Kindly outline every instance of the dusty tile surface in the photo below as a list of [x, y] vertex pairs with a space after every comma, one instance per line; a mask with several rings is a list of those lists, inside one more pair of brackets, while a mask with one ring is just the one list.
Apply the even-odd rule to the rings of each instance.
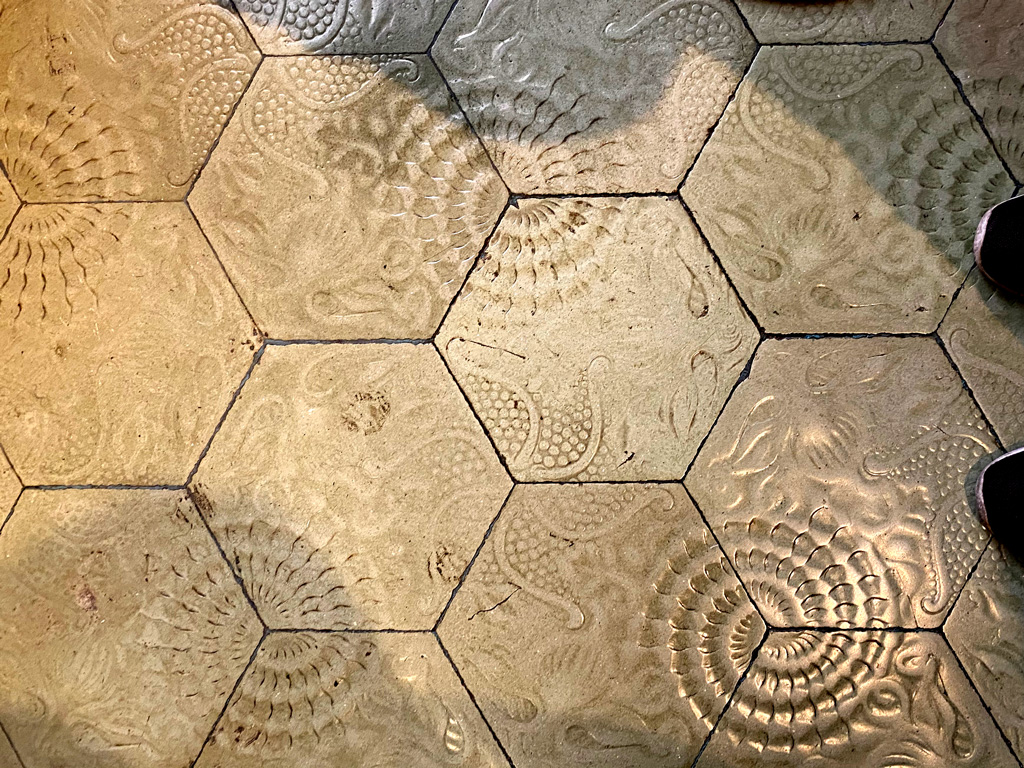
[[23, 768], [18, 758], [3, 731], [0, 731], [0, 768]]
[[[369, 58], [317, 57], [267, 59], [189, 200], [261, 330], [276, 338], [430, 338], [504, 206], [506, 191], [481, 147], [460, 116], [435, 68], [425, 56]], [[244, 205], [227, 207], [224, 200], [244, 200]]]
[[944, 629], [950, 643], [984, 698], [1018, 756], [1024, 754], [1024, 710], [1020, 698], [1024, 666], [1024, 645], [1021, 641], [1024, 636], [1024, 567], [994, 542], [986, 552], [954, 608]]
[[5, 5], [0, 32], [0, 159], [23, 199], [36, 202], [137, 199], [182, 199], [258, 63], [259, 53], [240, 20], [223, 0], [158, 0], [141, 4], [128, 0], [34, 0]]
[[269, 347], [217, 436], [195, 479], [203, 512], [269, 626], [307, 629], [374, 628], [431, 629], [512, 486], [485, 436], [431, 345], [361, 345]]
[[0, 232], [4, 231], [11, 222], [20, 205], [20, 201], [15, 191], [6, 177], [0, 172]]
[[425, 52], [452, 5], [454, 0], [235, 0], [238, 10], [262, 50], [270, 54], [368, 54]]
[[171, 491], [28, 491], [0, 536], [0, 691], [0, 718], [27, 766], [184, 766], [195, 757], [260, 639], [262, 628], [186, 495]]
[[681, 485], [590, 484], [518, 486], [442, 623], [439, 633], [516, 766], [688, 766], [716, 721], [763, 635], [764, 626]]
[[0, 452], [0, 527], [14, 504], [21, 490], [21, 483], [2, 452]]
[[966, 97], [979, 112], [998, 150], [1018, 180], [1024, 180], [1024, 50], [1024, 7], [1012, 0], [955, 0], [935, 39], [938, 49], [963, 85]]
[[524, 199], [507, 211], [485, 253], [437, 336], [437, 343], [517, 480], [626, 480], [679, 479], [756, 346], [757, 333], [682, 207], [673, 198]]
[[924, 46], [763, 48], [681, 192], [736, 285], [768, 332], [934, 332], [970, 264], [974, 229], [984, 211], [1012, 193], [1012, 182], [930, 47]]
[[925, 41], [930, 38], [949, 4], [949, 0], [835, 0], [831, 2], [776, 2], [772, 0], [737, 0], [737, 4], [761, 43], [812, 43], [819, 42], [842, 43], [867, 42]]
[[428, 634], [272, 633], [267, 637], [199, 761], [198, 768], [241, 768], [256, 764], [276, 768], [296, 766], [369, 768], [386, 765], [402, 765], [417, 768], [452, 766], [504, 768], [508, 765], [434, 638]]
[[754, 43], [732, 5], [718, 0], [666, 4], [648, 0], [622, 5], [611, 0], [577, 0], [543, 3], [508, 0], [466, 0], [458, 3], [431, 51], [513, 193], [565, 193], [647, 191], [674, 191], [727, 102], [754, 52]]
[[989, 538], [967, 503], [964, 486], [975, 463], [995, 449], [994, 438], [933, 339], [878, 339], [767, 340], [756, 354], [749, 379], [738, 387], [685, 481], [770, 624], [774, 626], [900, 627], [938, 627]]
[[184, 204], [87, 204], [25, 206], [0, 245], [0, 261], [7, 279], [0, 281], [0, 440], [26, 484], [182, 484], [223, 413], [252, 359], [256, 331]]
[[952, 357], [1004, 445], [1011, 446], [1024, 440], [1024, 305], [995, 289], [975, 270], [954, 302], [940, 329], [940, 333]]
[[815, 766], [843, 768], [850, 766], [919, 766], [927, 768], [954, 766], [1015, 766], [1015, 760], [939, 634], [924, 634], [802, 631], [798, 633], [772, 633], [764, 645], [696, 767], [701, 768], [759, 768], [763, 766]]

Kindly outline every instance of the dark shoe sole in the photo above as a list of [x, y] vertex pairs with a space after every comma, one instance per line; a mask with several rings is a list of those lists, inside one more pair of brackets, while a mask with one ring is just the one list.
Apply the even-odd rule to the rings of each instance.
[[985, 467], [979, 475], [976, 490], [977, 506], [980, 519], [996, 540], [1019, 561], [1024, 562], [1024, 475], [1024, 448], [1018, 448], [1001, 456]]
[[985, 213], [978, 225], [974, 242], [974, 253], [976, 264], [983, 275], [1000, 289], [1019, 298], [1024, 298], [1024, 196], [1019, 196], [998, 204]]

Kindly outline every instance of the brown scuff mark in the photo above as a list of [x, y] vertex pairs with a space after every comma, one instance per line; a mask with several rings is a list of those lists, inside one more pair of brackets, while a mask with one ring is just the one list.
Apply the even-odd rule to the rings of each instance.
[[341, 414], [341, 420], [344, 427], [348, 430], [366, 435], [374, 434], [382, 429], [391, 410], [391, 404], [384, 392], [377, 391], [373, 392], [358, 392], [353, 395], [349, 404]]

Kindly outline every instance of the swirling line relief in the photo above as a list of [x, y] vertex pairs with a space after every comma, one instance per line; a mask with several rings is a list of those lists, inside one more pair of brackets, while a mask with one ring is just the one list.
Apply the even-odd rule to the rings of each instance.
[[823, 766], [847, 765], [856, 755], [856, 763], [872, 768], [895, 767], [1010, 765], [1010, 757], [939, 636], [930, 634], [802, 632], [770, 634], [746, 680], [741, 684], [706, 753], [711, 765], [717, 760], [743, 768], [756, 765], [794, 765], [798, 761]]
[[940, 0], [922, 0], [918, 2], [903, 0], [883, 0], [879, 2], [860, 0], [840, 0], [828, 3], [787, 2], [767, 4], [758, 4], [749, 0], [742, 0], [739, 4], [742, 12], [747, 16], [755, 32], [764, 43], [797, 43], [893, 41], [900, 39], [924, 40], [930, 36], [947, 6]]

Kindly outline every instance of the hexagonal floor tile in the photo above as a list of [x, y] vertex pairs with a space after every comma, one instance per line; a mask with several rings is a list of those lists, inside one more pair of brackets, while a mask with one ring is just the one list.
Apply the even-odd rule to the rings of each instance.
[[698, 0], [685, 5], [644, 0], [623, 5], [613, 0], [569, 0], [557, 3], [523, 2], [519, 0], [468, 0], [458, 3], [431, 50], [509, 187], [516, 193], [606, 193], [636, 191], [674, 191], [720, 115], [755, 51], [755, 45], [732, 4], [719, 0]]
[[1024, 567], [998, 545], [993, 542], [965, 587], [946, 624], [945, 631], [950, 643], [1019, 756], [1024, 754], [1024, 709], [1020, 697], [1021, 686], [1024, 681], [1024, 647], [1021, 640], [1024, 635]]
[[[270, 59], [265, 63], [189, 200], [261, 328], [274, 338], [426, 338], [432, 335], [506, 202], [506, 190], [450, 98], [438, 73], [426, 57], [403, 58], [308, 57], [300, 59]], [[225, 200], [246, 200], [242, 207], [226, 205]]]
[[431, 345], [277, 345], [268, 348], [219, 432], [195, 479], [201, 509], [269, 626], [312, 629], [371, 628], [429, 629], [438, 617], [512, 485], [488, 441]]
[[0, 172], [0, 234], [4, 231], [11, 222], [20, 205], [20, 201], [15, 191], [6, 177]]
[[953, 359], [1003, 443], [1008, 446], [1024, 441], [1024, 304], [997, 291], [975, 270], [954, 302], [939, 331]]
[[189, 200], [261, 329], [274, 338], [429, 338], [435, 331], [506, 202], [506, 190], [454, 105], [437, 71], [425, 56], [403, 58], [304, 57], [267, 59]]
[[5, 7], [0, 65], [0, 159], [24, 200], [35, 202], [135, 199], [182, 199], [258, 64], [259, 54], [243, 24], [223, 0], [154, 0], [141, 5], [133, 0], [34, 0]]
[[479, 714], [462, 687], [434, 637], [428, 634], [271, 633], [266, 639], [197, 764], [198, 768], [241, 768], [258, 764], [267, 768], [290, 768], [297, 765], [366, 768], [388, 765], [430, 768], [445, 766], [506, 768], [507, 764]]
[[438, 631], [491, 725], [519, 768], [641, 765], [650, 767], [690, 765], [765, 634], [763, 623], [681, 485], [586, 484], [517, 486]]
[[0, 452], [0, 529], [17, 499], [22, 487], [17, 476], [10, 466], [1, 449]]
[[6, 264], [7, 279], [0, 284], [0, 440], [26, 484], [179, 484], [185, 480], [251, 362], [255, 332], [223, 272], [183, 203], [26, 206], [20, 211], [0, 247], [0, 264]]
[[939, 633], [837, 632], [802, 632], [770, 633], [696, 768], [745, 768], [818, 766], [827, 768], [918, 766], [925, 768], [968, 766], [1010, 768], [1017, 763]]
[[425, 52], [454, 1], [447, 0], [236, 0], [236, 6], [262, 50], [270, 54], [368, 54]]
[[524, 199], [507, 211], [482, 259], [438, 334], [437, 343], [517, 479], [526, 481], [579, 479], [678, 480], [686, 468], [757, 344], [757, 332], [677, 199], [580, 198], [576, 199]]
[[1016, 0], [956, 0], [938, 32], [935, 44], [962, 84], [967, 98], [978, 111], [998, 150], [1019, 181], [1024, 178], [1024, 88], [1024, 13]]
[[89, 490], [63, 491], [27, 490], [0, 537], [0, 691], [0, 718], [27, 766], [55, 765], [181, 768], [195, 758], [261, 637], [262, 627], [191, 503], [182, 492]]
[[1012, 182], [931, 48], [927, 46], [811, 46], [762, 49], [685, 185], [683, 194], [740, 292], [768, 332], [933, 332], [969, 268], [975, 226], [986, 209], [1010, 195]]
[[970, 472], [994, 447], [994, 439], [939, 347], [930, 339], [877, 338], [766, 341], [755, 357], [749, 378], [737, 388], [685, 481], [768, 622], [779, 627], [823, 626], [849, 628], [939, 626], [989, 538], [968, 504], [965, 486]]
[[844, 43], [867, 42], [927, 41], [933, 34], [951, 0], [836, 0], [832, 2], [776, 2], [772, 0], [737, 0], [737, 4], [761, 43], [806, 43], [821, 42]]

